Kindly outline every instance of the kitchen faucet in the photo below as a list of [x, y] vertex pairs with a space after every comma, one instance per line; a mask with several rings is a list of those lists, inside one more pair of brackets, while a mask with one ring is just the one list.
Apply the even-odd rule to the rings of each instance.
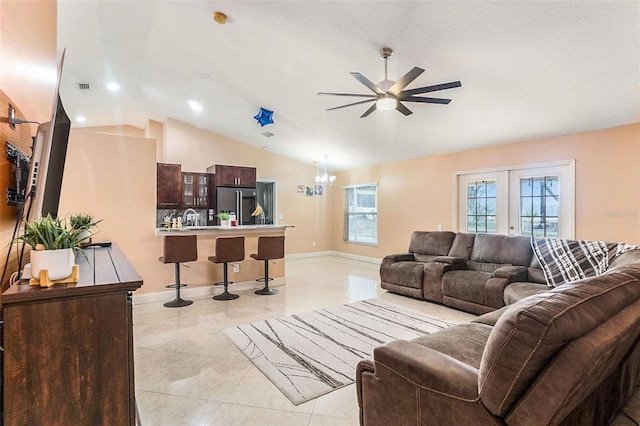
[[[198, 221], [199, 217], [199, 214], [192, 208], [187, 208], [183, 213], [182, 217], [182, 221], [185, 226], [197, 226], [199, 225]], [[189, 224], [187, 218], [189, 212], [191, 212], [192, 213], [191, 217], [193, 218], [190, 222]]]

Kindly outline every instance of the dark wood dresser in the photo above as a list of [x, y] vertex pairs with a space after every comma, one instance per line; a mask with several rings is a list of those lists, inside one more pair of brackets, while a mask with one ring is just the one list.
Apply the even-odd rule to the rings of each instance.
[[108, 248], [84, 248], [85, 257], [80, 252], [75, 259], [80, 268], [78, 284], [57, 284], [48, 288], [30, 286], [24, 281], [10, 288], [2, 294], [4, 325], [4, 391], [4, 425], [135, 425], [135, 399], [132, 315], [132, 292], [141, 287], [142, 279], [119, 248], [114, 245]]

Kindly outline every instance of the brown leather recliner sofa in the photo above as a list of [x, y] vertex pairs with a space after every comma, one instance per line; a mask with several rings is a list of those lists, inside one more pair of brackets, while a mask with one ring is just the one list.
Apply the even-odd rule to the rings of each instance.
[[[498, 290], [504, 283], [491, 284], [491, 279], [522, 279], [525, 273], [519, 267], [525, 268], [527, 279], [535, 278], [540, 270], [532, 261], [527, 265], [518, 265], [518, 276], [514, 278], [494, 274], [505, 264], [492, 261], [490, 277], [478, 274], [471, 288], [501, 291], [510, 304], [482, 315], [470, 323], [457, 325], [410, 341], [398, 340], [375, 349], [373, 359], [359, 362], [356, 376], [361, 425], [606, 425], [628, 400], [638, 384], [640, 371], [640, 250], [632, 250], [617, 256], [603, 275], [566, 283], [552, 289], [536, 281], [515, 281]], [[462, 271], [458, 261], [452, 261], [448, 266], [438, 265], [442, 278], [452, 271]], [[470, 259], [508, 260], [502, 256], [483, 257], [478, 250]], [[455, 296], [442, 284], [442, 301]], [[408, 266], [394, 265], [407, 274], [418, 274]], [[474, 299], [471, 306], [487, 307], [483, 300]], [[511, 286], [522, 287], [509, 296], [507, 291]], [[423, 258], [425, 264], [447, 262]], [[452, 256], [448, 254], [431, 253], [420, 256]], [[455, 275], [452, 284], [461, 277]]]
[[385, 256], [380, 267], [381, 287], [392, 292], [440, 303], [476, 314], [482, 314], [493, 311], [522, 298], [548, 289], [543, 273], [531, 247], [530, 237], [486, 234], [457, 233], [446, 231], [431, 232], [415, 230], [412, 234], [408, 252]]
[[374, 349], [374, 359], [360, 362], [357, 371], [357, 390], [361, 424], [366, 425], [557, 425], [605, 425], [627, 401], [638, 383], [640, 368], [640, 257], [636, 249], [620, 256], [604, 275], [567, 283], [550, 290], [527, 297], [511, 305], [479, 317], [471, 323], [458, 325], [411, 341], [398, 340]]

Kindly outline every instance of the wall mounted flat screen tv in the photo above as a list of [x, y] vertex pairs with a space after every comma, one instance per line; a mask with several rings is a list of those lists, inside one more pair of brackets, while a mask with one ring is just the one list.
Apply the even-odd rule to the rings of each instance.
[[32, 220], [49, 214], [53, 217], [57, 217], [60, 196], [71, 122], [65, 111], [61, 101], [59, 91], [65, 51], [63, 51], [58, 68], [57, 82], [51, 117], [50, 121], [39, 125], [34, 144], [30, 167], [29, 184], [27, 191], [31, 198], [26, 219]]

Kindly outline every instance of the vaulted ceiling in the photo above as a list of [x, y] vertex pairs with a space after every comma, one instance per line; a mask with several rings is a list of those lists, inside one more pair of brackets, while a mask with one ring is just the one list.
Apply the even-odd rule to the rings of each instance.
[[[168, 117], [308, 163], [328, 157], [329, 170], [340, 170], [433, 154], [604, 128], [640, 121], [640, 2], [634, 1], [467, 1], [59, 1], [58, 49], [67, 48], [61, 87], [62, 100], [75, 127], [126, 124], [143, 128], [149, 119], [162, 122]], [[426, 69], [408, 88], [460, 80], [463, 86], [429, 95], [453, 99], [449, 105], [406, 103], [413, 114], [405, 116], [396, 111], [377, 111], [365, 118], [359, 118], [369, 104], [329, 111], [325, 109], [361, 99], [317, 96], [317, 92], [371, 93], [348, 73], [356, 71], [376, 83], [384, 79], [384, 64], [377, 52], [386, 45], [395, 51], [388, 63], [389, 79], [396, 80], [415, 66]], [[274, 124], [261, 127], [254, 118], [261, 106], [274, 112]], [[224, 25], [213, 21], [213, 11], [222, 11], [229, 17]], [[189, 107], [189, 100], [198, 102], [203, 109], [197, 113]], [[106, 88], [110, 82], [117, 82], [121, 89], [113, 93]], [[90, 83], [90, 90], [79, 90], [77, 83]], [[84, 123], [77, 122], [77, 116], [87, 117]]]

